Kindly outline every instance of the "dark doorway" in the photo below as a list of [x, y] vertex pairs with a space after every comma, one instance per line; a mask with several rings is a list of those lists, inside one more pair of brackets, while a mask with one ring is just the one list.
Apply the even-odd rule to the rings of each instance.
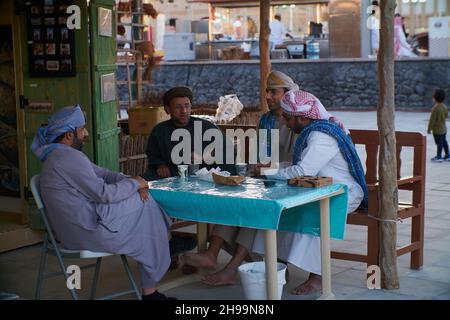
[[16, 113], [15, 90], [14, 61], [12, 30], [12, 26], [0, 26], [0, 196], [5, 196], [20, 197], [19, 161], [18, 152], [17, 122]]

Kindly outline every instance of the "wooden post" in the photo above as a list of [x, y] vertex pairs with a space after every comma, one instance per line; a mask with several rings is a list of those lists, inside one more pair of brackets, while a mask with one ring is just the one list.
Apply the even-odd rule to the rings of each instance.
[[268, 111], [268, 106], [266, 100], [266, 84], [267, 78], [271, 68], [270, 60], [269, 43], [270, 30], [269, 26], [270, 14], [270, 0], [260, 0], [260, 34], [259, 39], [260, 61], [260, 110], [266, 112]]
[[128, 93], [128, 106], [129, 108], [133, 106], [132, 103], [132, 91], [131, 82], [130, 67], [128, 57], [127, 58], [126, 63], [127, 77], [127, 81], [128, 87], [127, 85]]
[[380, 49], [378, 54], [379, 102], [377, 116], [380, 143], [379, 164], [378, 170], [380, 186], [379, 201], [380, 232], [380, 247], [379, 260], [381, 272], [382, 287], [386, 289], [394, 289], [399, 288], [399, 283], [397, 269], [397, 257], [396, 248], [397, 234], [396, 225], [398, 205], [397, 169], [396, 152], [395, 127], [395, 96], [394, 63], [395, 56], [394, 51], [394, 19], [396, 0], [381, 0], [380, 4], [381, 14], [380, 27]]
[[135, 65], [136, 71], [136, 95], [137, 105], [141, 107], [142, 97], [142, 72], [143, 62], [142, 55], [144, 55], [140, 52], [135, 52], [136, 61]]

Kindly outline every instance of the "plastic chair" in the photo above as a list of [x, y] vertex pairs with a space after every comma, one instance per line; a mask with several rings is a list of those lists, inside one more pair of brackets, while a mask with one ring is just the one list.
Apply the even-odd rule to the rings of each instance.
[[[48, 278], [62, 274], [67, 282], [69, 276], [66, 272], [67, 269], [65, 264], [63, 258], [70, 258], [87, 259], [96, 258], [96, 263], [91, 264], [80, 267], [80, 269], [95, 268], [94, 277], [90, 294], [90, 299], [95, 299], [96, 290], [101, 264], [102, 258], [115, 255], [115, 254], [100, 252], [94, 252], [86, 250], [68, 250], [61, 247], [56, 240], [48, 220], [46, 211], [41, 196], [39, 188], [39, 183], [40, 175], [34, 175], [31, 180], [31, 190], [39, 211], [44, 222], [46, 230], [45, 237], [43, 243], [38, 276], [35, 295], [35, 299], [40, 299], [42, 285], [44, 278]], [[125, 255], [120, 255], [124, 267], [133, 290], [122, 291], [107, 296], [96, 298], [100, 300], [106, 300], [130, 294], [135, 293], [138, 300], [141, 300], [141, 296], [140, 291], [136, 284]], [[60, 267], [62, 271], [44, 274], [47, 253], [56, 256]], [[71, 295], [73, 300], [79, 300], [75, 289], [69, 289]]]

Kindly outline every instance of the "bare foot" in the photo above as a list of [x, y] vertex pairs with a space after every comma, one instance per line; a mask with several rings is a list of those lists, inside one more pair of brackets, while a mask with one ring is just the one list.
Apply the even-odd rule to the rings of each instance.
[[179, 257], [175, 256], [176, 257], [171, 257], [171, 263], [169, 267], [169, 270], [174, 270], [178, 268], [179, 264]]
[[188, 253], [181, 256], [180, 260], [182, 264], [186, 264], [194, 267], [209, 268], [215, 268], [217, 267], [217, 263], [216, 259], [212, 256], [206, 253], [194, 254], [196, 253]]
[[233, 285], [236, 281], [237, 270], [225, 267], [225, 268], [213, 274], [207, 275], [202, 278], [202, 282], [208, 285], [213, 286]]
[[187, 264], [184, 264], [181, 269], [183, 274], [188, 275], [196, 273], [198, 270], [198, 268], [196, 267], [191, 266]]
[[308, 280], [301, 284], [297, 287], [291, 291], [291, 294], [298, 295], [306, 295], [318, 292], [322, 289], [322, 283], [321, 276], [317, 275], [310, 274]]

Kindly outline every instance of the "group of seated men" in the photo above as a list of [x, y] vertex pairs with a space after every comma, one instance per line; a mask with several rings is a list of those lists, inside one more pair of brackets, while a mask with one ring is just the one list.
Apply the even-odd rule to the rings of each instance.
[[[40, 189], [53, 231], [63, 247], [69, 249], [79, 249], [128, 255], [138, 263], [141, 277], [142, 298], [146, 300], [162, 300], [173, 299], [157, 291], [156, 287], [169, 268], [172, 257], [182, 245], [172, 236], [170, 230], [171, 220], [149, 194], [147, 181], [170, 177], [178, 175], [177, 167], [172, 158], [172, 150], [176, 143], [172, 139], [172, 133], [179, 128], [187, 129], [194, 140], [195, 122], [201, 122], [202, 135], [207, 129], [218, 129], [209, 121], [191, 116], [193, 97], [191, 90], [186, 87], [176, 87], [166, 91], [163, 100], [165, 110], [171, 118], [155, 126], [150, 134], [147, 151], [148, 169], [142, 177], [132, 177], [102, 168], [92, 163], [81, 150], [88, 135], [85, 116], [79, 105], [62, 108], [50, 118], [47, 125], [40, 128], [31, 146], [32, 150], [43, 163], [40, 182]], [[300, 89], [288, 75], [274, 70], [267, 79], [267, 100], [270, 110], [262, 116], [258, 124], [258, 129], [279, 130], [279, 159], [278, 172], [270, 178], [285, 179], [301, 176], [330, 176], [337, 183], [348, 185], [348, 212], [353, 212], [360, 206], [367, 206], [367, 193], [362, 166], [345, 126], [329, 113], [315, 96]], [[201, 254], [187, 253], [182, 256], [183, 263], [193, 267], [216, 268], [218, 255], [222, 247], [232, 248], [232, 258], [223, 269], [203, 277], [202, 282], [212, 286], [231, 284], [236, 281], [238, 267], [246, 259], [257, 259], [265, 254], [262, 234], [254, 229], [215, 225], [210, 236], [208, 249]], [[291, 294], [307, 294], [321, 290], [320, 238], [307, 234], [278, 232], [278, 259], [310, 272], [308, 280], [296, 287]], [[235, 175], [235, 165], [211, 165], [203, 164], [199, 167], [218, 167]], [[270, 155], [272, 146], [269, 133], [265, 147]], [[192, 149], [191, 160], [199, 156]], [[262, 165], [257, 165], [259, 171]]]

